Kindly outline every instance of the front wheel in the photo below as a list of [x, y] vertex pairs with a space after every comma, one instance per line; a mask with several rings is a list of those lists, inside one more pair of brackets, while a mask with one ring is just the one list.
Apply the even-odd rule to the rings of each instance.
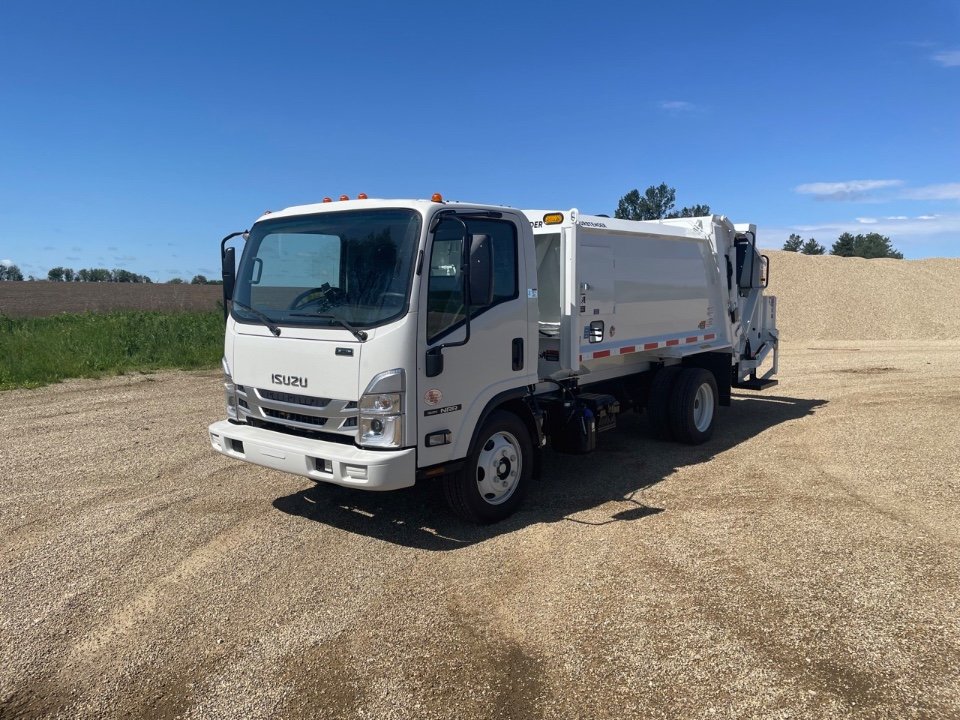
[[493, 523], [507, 518], [519, 507], [527, 490], [532, 470], [532, 443], [527, 427], [520, 418], [509, 412], [497, 410], [490, 415], [483, 425], [462, 471], [444, 479], [444, 491], [447, 502], [455, 513], [466, 520], [478, 523]]

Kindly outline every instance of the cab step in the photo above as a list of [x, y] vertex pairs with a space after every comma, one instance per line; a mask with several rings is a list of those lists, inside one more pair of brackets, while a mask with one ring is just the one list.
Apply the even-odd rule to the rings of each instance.
[[773, 386], [777, 385], [779, 381], [775, 379], [769, 379], [753, 378], [748, 380], [733, 382], [733, 388], [761, 391]]

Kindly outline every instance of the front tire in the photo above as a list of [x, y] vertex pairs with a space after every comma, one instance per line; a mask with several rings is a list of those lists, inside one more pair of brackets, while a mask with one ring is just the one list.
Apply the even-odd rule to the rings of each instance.
[[471, 522], [486, 524], [497, 522], [511, 516], [520, 505], [527, 490], [532, 472], [533, 456], [532, 442], [527, 427], [521, 419], [509, 412], [496, 409], [482, 425], [463, 470], [443, 480], [445, 498], [452, 510], [463, 519]]

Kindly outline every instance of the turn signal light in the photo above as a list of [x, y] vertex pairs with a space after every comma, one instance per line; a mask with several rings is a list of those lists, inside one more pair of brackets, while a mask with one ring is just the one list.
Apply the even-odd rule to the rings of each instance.
[[441, 194], [442, 193], [434, 193], [431, 198], [432, 203], [433, 202], [441, 203], [443, 202], [443, 198]]
[[544, 224], [548, 225], [559, 224], [563, 222], [563, 213], [549, 213], [544, 215], [543, 220]]

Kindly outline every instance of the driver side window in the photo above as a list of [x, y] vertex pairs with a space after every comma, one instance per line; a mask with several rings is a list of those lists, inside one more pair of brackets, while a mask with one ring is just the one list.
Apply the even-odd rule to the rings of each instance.
[[[464, 250], [463, 225], [459, 221], [445, 220], [438, 226], [431, 249], [428, 282], [427, 313], [427, 342], [431, 343], [466, 320], [464, 279], [461, 275]], [[466, 221], [468, 233], [488, 236], [492, 245], [494, 270], [493, 301], [490, 305], [471, 305], [471, 319], [501, 303], [518, 298], [518, 244], [515, 224], [504, 220], [471, 218]]]
[[428, 283], [427, 318], [427, 341], [431, 342], [442, 333], [465, 319], [464, 288], [461, 268], [463, 253], [463, 239], [461, 235], [461, 226], [457, 223], [442, 223], [437, 230], [431, 250]]

